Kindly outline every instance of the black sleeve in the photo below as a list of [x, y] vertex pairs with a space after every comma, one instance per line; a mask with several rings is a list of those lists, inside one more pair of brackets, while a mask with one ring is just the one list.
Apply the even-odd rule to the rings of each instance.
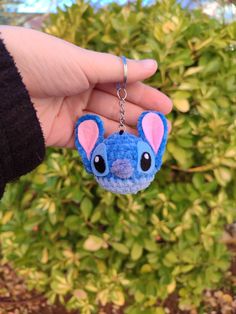
[[6, 183], [16, 179], [32, 170], [43, 161], [45, 154], [45, 143], [41, 127], [27, 89], [12, 57], [7, 49], [1, 34], [0, 32], [0, 198], [2, 197]]

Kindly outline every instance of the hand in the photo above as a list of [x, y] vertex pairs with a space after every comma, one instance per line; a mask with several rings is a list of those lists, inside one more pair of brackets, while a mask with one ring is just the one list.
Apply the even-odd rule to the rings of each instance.
[[[84, 49], [58, 38], [35, 30], [14, 26], [0, 26], [0, 32], [8, 50], [13, 57], [36, 110], [44, 135], [46, 146], [74, 147], [74, 124], [80, 116], [87, 113], [98, 114], [103, 120], [107, 136], [118, 130], [119, 112], [118, 99], [116, 95], [116, 82], [123, 82], [123, 65], [120, 58], [111, 54], [92, 51]], [[139, 115], [146, 110], [156, 110], [166, 114], [172, 110], [172, 103], [168, 97], [156, 89], [142, 83], [141, 81], [153, 75], [157, 69], [157, 63], [153, 60], [135, 60], [127, 59], [128, 71], [126, 112], [125, 117], [128, 131], [136, 134], [136, 125]]]

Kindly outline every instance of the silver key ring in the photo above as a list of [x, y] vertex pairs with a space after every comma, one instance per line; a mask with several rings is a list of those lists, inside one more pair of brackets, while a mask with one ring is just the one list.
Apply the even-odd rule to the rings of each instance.
[[123, 85], [124, 83], [124, 88], [125, 88], [127, 80], [128, 70], [126, 57], [124, 56], [120, 57], [122, 58], [122, 60], [124, 67], [124, 82]]
[[124, 72], [124, 78], [122, 83], [117, 83], [116, 90], [117, 88], [117, 95], [119, 99], [125, 99], [127, 96], [127, 92], [125, 88], [126, 88], [127, 79], [128, 71], [127, 61], [125, 56], [122, 56], [121, 58], [122, 60]]

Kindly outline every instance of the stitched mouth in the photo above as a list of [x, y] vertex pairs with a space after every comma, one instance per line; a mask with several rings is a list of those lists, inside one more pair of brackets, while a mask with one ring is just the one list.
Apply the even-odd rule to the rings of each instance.
[[154, 178], [154, 176], [150, 176], [152, 177], [137, 179], [126, 179], [126, 180], [110, 178], [111, 179], [104, 177], [95, 177], [98, 183], [105, 189], [114, 193], [125, 194], [134, 194], [143, 189], [144, 189], [150, 185]]

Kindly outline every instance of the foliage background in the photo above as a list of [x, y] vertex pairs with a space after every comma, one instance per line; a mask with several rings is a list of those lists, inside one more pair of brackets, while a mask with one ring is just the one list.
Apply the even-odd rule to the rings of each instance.
[[58, 298], [71, 309], [80, 309], [82, 313], [97, 313], [98, 306], [111, 302], [118, 307], [126, 304], [125, 314], [159, 314], [164, 313], [163, 302], [169, 294], [176, 293], [179, 297], [179, 309], [197, 309], [202, 314], [202, 292], [207, 288], [220, 288], [230, 262], [230, 254], [220, 239], [225, 225], [234, 222], [236, 209], [236, 131], [236, 103], [235, 82], [236, 74], [235, 53], [236, 23], [224, 25], [198, 11], [186, 11], [172, 0], [157, 2], [151, 6], [143, 6], [141, 0], [123, 7], [113, 3], [104, 8], [94, 9], [89, 3], [79, 0], [76, 4], [52, 15], [44, 30], [49, 33], [65, 39], [80, 46], [99, 51], [106, 51], [119, 55], [123, 54], [131, 58], [156, 58], [161, 68], [148, 82], [166, 93], [173, 99], [175, 108], [170, 117], [174, 128], [169, 140], [164, 165], [151, 187], [135, 196], [120, 196], [100, 189], [82, 167], [76, 151], [59, 149], [49, 150], [45, 162], [34, 171], [8, 187], [0, 207], [0, 234], [2, 262], [12, 261], [21, 274], [25, 276], [30, 287], [44, 292], [52, 303]]

